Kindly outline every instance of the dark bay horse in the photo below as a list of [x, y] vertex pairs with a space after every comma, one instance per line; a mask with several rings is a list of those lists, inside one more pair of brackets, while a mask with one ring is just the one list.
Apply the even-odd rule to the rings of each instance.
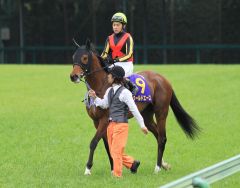
[[[189, 138], [194, 139], [197, 135], [200, 129], [195, 121], [183, 108], [179, 102], [169, 82], [162, 76], [151, 71], [145, 71], [138, 73], [145, 78], [150, 88], [152, 97], [152, 103], [136, 103], [138, 108], [144, 119], [145, 124], [155, 137], [158, 145], [157, 152], [157, 163], [155, 169], [156, 173], [160, 171], [161, 167], [168, 170], [170, 167], [167, 163], [163, 161], [163, 155], [167, 139], [166, 134], [166, 120], [169, 108], [170, 105], [176, 118], [183, 131]], [[70, 75], [71, 81], [78, 84], [83, 77], [88, 89], [94, 89], [98, 97], [103, 98], [105, 92], [109, 86], [107, 79], [107, 73], [100, 57], [91, 46], [90, 41], [87, 41], [85, 46], [78, 47], [73, 56], [73, 69]], [[108, 111], [92, 105], [92, 106], [86, 108], [88, 114], [92, 119], [97, 132], [92, 139], [90, 145], [90, 151], [88, 160], [86, 167], [85, 174], [90, 176], [93, 163], [93, 158], [94, 152], [100, 139], [103, 139], [104, 143], [109, 159], [112, 170], [113, 168], [113, 163], [111, 158], [107, 141], [107, 136], [106, 131], [108, 124]], [[156, 122], [155, 123], [154, 116], [155, 115]]]

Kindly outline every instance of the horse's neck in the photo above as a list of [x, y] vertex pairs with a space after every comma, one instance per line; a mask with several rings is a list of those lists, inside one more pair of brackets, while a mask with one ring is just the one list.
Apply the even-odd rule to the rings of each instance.
[[97, 61], [100, 61], [97, 59], [95, 59], [95, 61], [93, 64], [92, 71], [97, 71], [92, 74], [91, 74], [86, 78], [88, 83], [92, 89], [96, 92], [97, 96], [102, 97], [105, 93], [105, 92], [109, 86], [107, 78], [107, 73], [103, 70], [101, 64], [100, 66], [100, 62], [95, 62]]
[[107, 76], [102, 77], [98, 76], [100, 77], [96, 78], [95, 82], [94, 87], [93, 87], [97, 95], [98, 96], [102, 98], [104, 95], [106, 91], [109, 86], [108, 82], [107, 81]]

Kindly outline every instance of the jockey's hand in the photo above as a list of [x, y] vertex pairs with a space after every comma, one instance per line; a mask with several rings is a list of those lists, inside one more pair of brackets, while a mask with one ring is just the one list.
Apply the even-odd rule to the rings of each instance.
[[88, 91], [88, 94], [89, 96], [94, 98], [95, 99], [97, 97], [95, 91], [91, 89]]
[[109, 64], [109, 58], [104, 59], [103, 61], [105, 65], [105, 66], [109, 66], [110, 62]]
[[115, 59], [109, 58], [108, 60], [109, 64], [113, 64], [119, 61], [116, 57]]
[[119, 62], [119, 60], [120, 59], [116, 58], [112, 61], [114, 61], [114, 63]]
[[142, 127], [141, 129], [144, 134], [147, 135], [148, 134], [148, 130], [147, 127]]

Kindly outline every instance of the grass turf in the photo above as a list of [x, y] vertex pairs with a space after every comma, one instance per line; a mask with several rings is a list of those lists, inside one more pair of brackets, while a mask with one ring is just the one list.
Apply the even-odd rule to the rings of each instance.
[[[123, 178], [119, 180], [113, 179], [110, 175], [110, 168], [107, 156], [101, 140], [95, 152], [92, 176], [88, 177], [83, 175], [88, 156], [90, 139], [95, 135], [95, 130], [90, 119], [87, 115], [82, 100], [86, 90], [83, 84], [76, 85], [70, 82], [69, 75], [72, 69], [71, 65], [65, 66], [31, 65], [0, 65], [0, 72], [0, 187], [107, 187], [156, 187], [167, 183], [183, 176], [214, 164], [240, 153], [239, 139], [240, 125], [240, 65], [160, 65], [136, 66], [134, 70], [153, 70], [165, 76], [171, 83], [179, 100], [185, 109], [196, 119], [203, 131], [196, 141], [188, 140], [178, 125], [171, 110], [167, 122], [167, 135], [168, 139], [165, 152], [164, 159], [172, 165], [172, 171], [161, 171], [158, 175], [152, 174], [156, 163], [156, 153], [157, 147], [155, 139], [151, 134], [144, 136], [141, 132], [135, 120], [130, 121], [129, 137], [126, 152], [142, 162], [137, 175], [132, 175], [128, 170], [124, 169]], [[240, 174], [238, 173], [212, 185], [212, 187], [239, 187]]]

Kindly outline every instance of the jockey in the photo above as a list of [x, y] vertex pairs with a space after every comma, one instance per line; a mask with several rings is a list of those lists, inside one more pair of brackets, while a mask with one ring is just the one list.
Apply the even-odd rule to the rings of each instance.
[[[125, 73], [125, 77], [130, 76], [133, 72], [133, 49], [134, 45], [133, 40], [130, 34], [125, 31], [127, 22], [127, 19], [124, 13], [118, 12], [113, 15], [111, 21], [112, 22], [113, 34], [109, 36], [108, 37], [105, 44], [105, 47], [101, 55], [101, 56], [106, 62], [110, 64], [114, 64], [120, 66], [124, 69]], [[125, 78], [126, 86], [130, 90], [131, 90], [134, 96], [138, 92], [138, 87], [128, 79], [126, 78]]]

